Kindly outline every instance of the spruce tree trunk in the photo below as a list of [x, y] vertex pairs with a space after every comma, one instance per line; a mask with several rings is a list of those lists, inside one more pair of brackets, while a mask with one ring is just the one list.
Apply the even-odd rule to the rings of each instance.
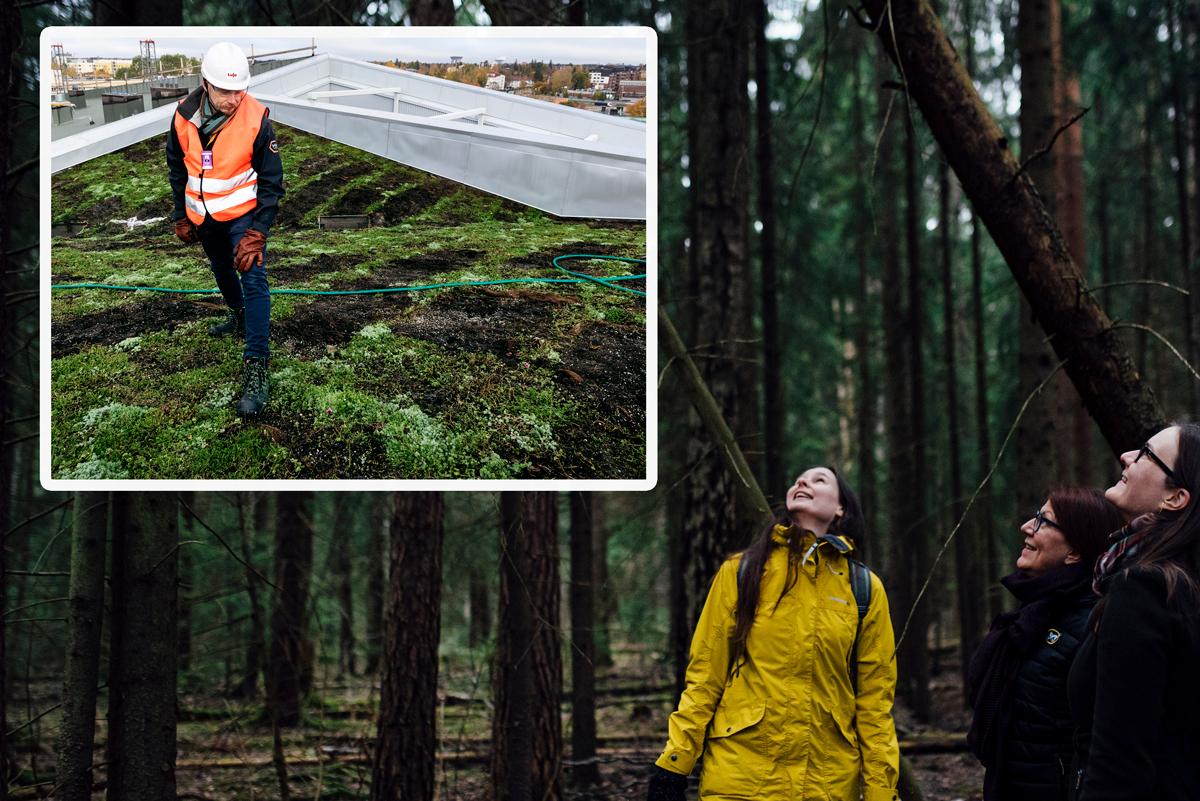
[[[920, 196], [917, 186], [920, 179], [916, 155], [916, 137], [915, 122], [906, 103], [905, 159], [906, 211], [905, 219], [908, 272], [908, 339], [910, 439], [910, 483], [906, 506], [906, 533], [902, 535], [903, 545], [900, 550], [911, 587], [919, 591], [929, 565], [928, 527], [920, 522], [928, 515], [927, 490], [929, 476], [926, 459], [923, 340], [925, 312], [923, 298], [920, 248], [921, 224]], [[925, 597], [917, 601], [909, 623], [908, 635], [898, 644], [898, 670], [908, 676], [908, 699], [917, 720], [928, 721], [932, 713], [932, 700], [929, 689], [930, 668], [927, 641], [930, 600]]]
[[[971, 301], [973, 336], [976, 444], [978, 461], [977, 482], [981, 484], [992, 464], [990, 436], [986, 346], [984, 332], [984, 315], [982, 297], [982, 265], [980, 223], [973, 210], [968, 207], [970, 227], [971, 283]], [[976, 568], [977, 577], [982, 570], [982, 584], [988, 587], [986, 613], [988, 618], [1000, 612], [1002, 603], [1001, 586], [993, 580], [997, 577], [997, 548], [992, 517], [992, 501], [990, 487], [984, 487], [976, 504], [974, 534], [978, 549], [982, 551], [983, 556]], [[964, 20], [966, 61], [968, 75], [973, 77], [975, 70], [974, 33], [975, 27], [974, 0], [964, 0], [962, 10]]]
[[[1055, 215], [1073, 259], [1083, 276], [1087, 275], [1087, 252], [1083, 147], [1083, 120], [1079, 120], [1063, 131], [1055, 147], [1057, 152], [1058, 192]], [[1076, 389], [1064, 377], [1057, 381], [1060, 407], [1063, 411], [1062, 418], [1070, 434], [1064, 438], [1065, 452], [1064, 478], [1058, 479], [1084, 486], [1092, 484], [1092, 424]], [[1064, 66], [1060, 75], [1059, 90], [1059, 119], [1064, 122], [1079, 112], [1081, 107], [1079, 78]]]
[[590, 787], [600, 780], [598, 765], [591, 761], [596, 755], [595, 676], [595, 653], [594, 620], [595, 614], [593, 548], [593, 521], [594, 493], [572, 492], [570, 496], [571, 511], [570, 526], [570, 582], [572, 705], [572, 759], [576, 764], [572, 773], [576, 786]]
[[772, 143], [769, 46], [765, 32], [770, 18], [767, 0], [754, 0], [755, 18], [754, 37], [756, 99], [756, 143], [758, 191], [758, 218], [762, 226], [759, 236], [761, 272], [760, 277], [763, 347], [764, 426], [765, 438], [764, 457], [767, 493], [770, 499], [785, 490], [786, 484], [782, 459], [785, 404], [782, 377], [783, 371], [779, 319], [779, 289], [777, 280], [774, 164]]
[[493, 706], [490, 800], [495, 801], [533, 801], [533, 671], [532, 666], [533, 632], [532, 592], [521, 591], [530, 572], [530, 556], [522, 521], [523, 493], [503, 491], [500, 496], [500, 571], [498, 635], [493, 673]]
[[[911, 477], [908, 467], [910, 461], [911, 419], [907, 409], [908, 354], [904, 344], [907, 325], [899, 248], [897, 174], [894, 155], [895, 115], [902, 113], [903, 96], [881, 87], [876, 97], [880, 129], [877, 151], [878, 239], [882, 249], [881, 292], [885, 368], [883, 377], [884, 409], [887, 449], [887, 527], [889, 538], [889, 572], [887, 584], [894, 631], [901, 632], [915, 592], [905, 562], [903, 551], [911, 522], [908, 517]], [[894, 70], [882, 55], [876, 59], [876, 86], [892, 80]], [[907, 684], [900, 681], [897, 691], [906, 698], [910, 695]]]
[[[190, 595], [193, 590], [193, 581], [194, 561], [192, 553], [192, 546], [184, 545], [180, 548], [179, 561], [177, 649], [178, 668], [182, 673], [191, 669], [192, 633], [192, 619]], [[178, 513], [182, 519], [184, 540], [195, 540], [195, 517], [188, 509], [199, 511], [198, 505], [204, 496], [193, 492], [185, 492], [180, 495], [182, 501]]]
[[592, 518], [592, 562], [594, 570], [593, 585], [594, 609], [593, 637], [595, 648], [595, 667], [608, 668], [613, 666], [611, 627], [617, 611], [617, 605], [610, 578], [608, 558], [608, 546], [610, 533], [606, 520], [606, 495], [602, 493], [590, 493]]
[[[690, 239], [687, 296], [691, 302], [685, 312], [690, 327], [683, 332], [684, 340], [703, 357], [697, 360], [700, 372], [721, 413], [753, 466], [757, 440], [757, 374], [753, 367], [748, 215], [750, 142], [747, 44], [751, 37], [749, 5], [731, 0], [712, 3], [689, 2], [686, 9], [685, 37], [689, 44], [687, 62]], [[726, 555], [740, 546], [763, 521], [740, 514], [734, 480], [719, 455], [708, 449], [703, 422], [691, 417], [687, 463], [692, 466], [684, 489], [683, 546], [688, 627], [675, 632], [676, 648], [684, 652], [713, 576]]]
[[[1021, 134], [1020, 150], [1023, 163], [1048, 144], [1058, 127], [1058, 78], [1060, 66], [1060, 13], [1058, 0], [1020, 0], [1017, 30], [1020, 72], [1021, 105], [1019, 122]], [[1014, 487], [1015, 513], [1021, 518], [1040, 506], [1049, 487], [1064, 475], [1059, 464], [1061, 434], [1057, 429], [1055, 411], [1055, 389], [1053, 385], [1031, 402], [1018, 425], [1014, 442], [1017, 474], [1023, 477]], [[1018, 403], [1023, 402], [1052, 371], [1056, 361], [1028, 300], [1020, 299], [1018, 374]], [[1058, 191], [1057, 154], [1056, 147], [1028, 164], [1027, 171], [1048, 214], [1054, 215]]]
[[306, 613], [308, 606], [308, 591], [311, 574], [313, 537], [311, 492], [285, 492], [277, 494], [277, 518], [275, 536], [275, 590], [271, 619], [271, 638], [267, 687], [268, 702], [279, 726], [289, 727], [300, 724], [303, 703], [311, 678], [312, 648], [306, 638]]
[[[872, 305], [871, 279], [866, 236], [858, 235], [853, 237], [858, 272], [856, 349], [859, 387], [856, 412], [857, 430], [857, 480], [864, 517], [866, 535], [864, 543], [858, 544], [859, 557], [865, 561], [871, 558], [871, 540], [878, 534], [875, 452], [877, 417], [877, 392], [872, 364], [874, 351], [871, 336], [876, 321], [871, 313]], [[853, 87], [852, 126], [855, 131], [854, 146], [856, 178], [854, 196], [855, 212], [857, 219], [867, 219], [870, 215], [867, 190], [869, 178], [866, 173], [870, 165], [862, 92], [862, 64], [865, 46], [856, 38], [853, 50]]]
[[175, 801], [176, 717], [176, 639], [178, 534], [177, 497], [170, 493], [119, 493], [112, 495], [112, 534], [113, 544], [111, 652], [109, 674], [107, 798], [111, 801]]
[[530, 798], [557, 801], [561, 798], [562, 740], [559, 706], [562, 693], [562, 668], [558, 629], [560, 618], [556, 494], [544, 492], [501, 493], [501, 621], [494, 676], [496, 700], [493, 722], [492, 793], [496, 801], [525, 801]]
[[367, 589], [366, 649], [367, 653], [366, 675], [373, 676], [379, 672], [383, 640], [383, 621], [385, 574], [390, 544], [389, 534], [392, 523], [394, 501], [392, 493], [382, 493], [372, 501], [370, 521], [371, 530], [368, 542]]
[[267, 532], [273, 518], [270, 512], [270, 497], [267, 493], [239, 492], [237, 500], [241, 556], [243, 564], [244, 576], [250, 609], [250, 627], [244, 667], [241, 680], [232, 695], [239, 698], [256, 698], [258, 694], [258, 679], [264, 668], [265, 636], [265, 618], [260, 592], [260, 580], [254, 557], [256, 536], [259, 531]]
[[878, 41], [887, 55], [902, 64], [911, 96], [990, 233], [1068, 373], [1114, 454], [1134, 447], [1163, 425], [1164, 416], [1149, 387], [1139, 377], [1117, 330], [1086, 287], [1053, 220], [977, 92], [925, 0], [866, 0], [862, 9], [864, 24], [878, 28]]
[[100, 646], [102, 630], [108, 513], [108, 492], [77, 492], [74, 497], [74, 517], [72, 533], [66, 661], [63, 689], [63, 719], [58, 740], [56, 774], [60, 801], [90, 801], [92, 794], [97, 690], [99, 683]]
[[337, 595], [339, 610], [339, 642], [338, 678], [355, 675], [355, 660], [354, 609], [352, 584], [351, 533], [353, 529], [348, 513], [350, 498], [346, 493], [335, 493], [333, 500], [333, 525], [330, 530], [336, 532], [330, 541], [332, 567], [337, 584]]
[[380, 710], [370, 801], [432, 801], [435, 794], [435, 771], [437, 748], [437, 724], [436, 720], [444, 502], [441, 492], [396, 492], [390, 554], [390, 575], [384, 620], [385, 633]]

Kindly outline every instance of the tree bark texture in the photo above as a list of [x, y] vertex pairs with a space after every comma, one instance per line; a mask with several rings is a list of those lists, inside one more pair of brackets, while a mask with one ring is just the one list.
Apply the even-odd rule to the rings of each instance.
[[300, 724], [303, 703], [311, 677], [312, 648], [306, 637], [306, 618], [312, 561], [313, 535], [311, 492], [287, 492], [277, 494], [277, 518], [275, 536], [275, 590], [271, 620], [271, 638], [267, 690], [268, 700], [279, 726], [283, 728]]
[[333, 500], [333, 522], [330, 545], [334, 573], [337, 584], [337, 595], [339, 611], [339, 644], [338, 677], [355, 675], [355, 647], [352, 563], [351, 554], [352, 543], [350, 533], [353, 529], [348, 514], [349, 495], [343, 493], [336, 493]]
[[437, 746], [437, 692], [444, 501], [441, 492], [395, 492], [388, 590], [384, 620], [385, 637], [380, 711], [370, 801], [432, 801], [435, 795], [435, 773]]
[[390, 544], [389, 534], [391, 530], [394, 502], [390, 493], [382, 493], [373, 500], [371, 515], [371, 531], [368, 539], [367, 612], [365, 640], [367, 655], [366, 674], [371, 677], [379, 672], [383, 637], [383, 621], [385, 574]]
[[575, 22], [569, 16], [573, 6], [582, 4], [584, 0], [487, 0], [483, 0], [483, 7], [487, 12], [494, 26], [538, 26], [559, 25]]
[[755, 0], [754, 46], [756, 95], [755, 105], [758, 194], [758, 218], [762, 226], [759, 236], [761, 273], [760, 278], [763, 348], [763, 428], [765, 436], [764, 461], [767, 493], [782, 501], [778, 494], [786, 489], [783, 462], [783, 434], [785, 410], [777, 275], [774, 163], [772, 137], [769, 46], [765, 32], [770, 18], [767, 0]]
[[892, 1], [884, 14], [885, 0], [867, 0], [865, 22], [877, 28], [882, 47], [902, 68], [910, 93], [1008, 265], [1088, 409], [1114, 454], [1135, 447], [1163, 425], [1164, 416], [1151, 390], [1139, 376], [1113, 324], [1089, 291], [1054, 221], [1034, 189], [1033, 182], [1010, 151], [1007, 140], [988, 112], [927, 2], [916, 0]]
[[455, 24], [455, 12], [452, 0], [410, 0], [408, 7], [409, 18], [414, 26], [449, 26]]
[[556, 498], [554, 492], [501, 493], [501, 616], [495, 673], [496, 700], [493, 724], [492, 787], [496, 801], [525, 801], [530, 798], [557, 801], [561, 798], [562, 742], [559, 707], [562, 691], [562, 669], [558, 629], [560, 617]]
[[68, 624], [63, 692], [63, 718], [57, 745], [56, 779], [60, 801], [91, 801], [93, 778], [92, 772], [104, 597], [104, 582], [108, 520], [108, 492], [79, 492], [74, 495], [74, 520], [72, 529]]
[[170, 493], [120, 493], [112, 495], [112, 599], [108, 721], [108, 774], [107, 797], [110, 801], [175, 801], [176, 717], [176, 640], [178, 533], [177, 495]]
[[166, 0], [162, 2], [155, 0], [93, 0], [93, 24], [101, 26], [131, 25], [146, 26], [179, 26], [183, 25], [182, 0]]
[[245, 662], [241, 680], [233, 693], [236, 698], [257, 698], [259, 675], [263, 670], [265, 646], [265, 625], [259, 584], [260, 580], [254, 558], [256, 533], [270, 528], [271, 519], [269, 497], [266, 493], [240, 492], [237, 500], [240, 535], [240, 548], [244, 571], [244, 578], [250, 609], [250, 628]]
[[[1083, 120], [1078, 120], [1063, 131], [1056, 146], [1057, 194], [1055, 210], [1057, 219], [1074, 262], [1082, 275], [1087, 276], [1087, 252], [1084, 168]], [[1083, 487], [1092, 483], [1092, 424], [1076, 389], [1064, 378], [1056, 382], [1062, 418], [1070, 433], [1064, 439], [1069, 447], [1059, 453], [1066, 460], [1060, 481], [1069, 481]], [[1082, 110], [1079, 77], [1063, 65], [1060, 75], [1058, 101], [1060, 126]]]
[[[867, 561], [870, 557], [871, 540], [877, 532], [876, 451], [877, 402], [875, 377], [872, 362], [872, 332], [877, 318], [868, 311], [872, 308], [871, 273], [866, 236], [856, 234], [853, 238], [858, 277], [856, 308], [857, 320], [855, 344], [859, 386], [855, 414], [857, 425], [857, 479], [864, 517], [866, 536], [864, 542], [858, 544], [859, 558]], [[868, 180], [869, 158], [862, 89], [862, 63], [865, 48], [859, 38], [853, 48], [853, 81], [852, 126], [857, 133], [854, 139], [856, 174], [854, 197], [856, 219], [869, 219]]]
[[614, 665], [611, 644], [611, 627], [617, 612], [617, 603], [610, 577], [608, 557], [610, 531], [606, 521], [607, 497], [604, 493], [591, 493], [593, 564], [593, 581], [594, 613], [593, 636], [595, 648], [595, 667], [608, 668]]
[[[711, 3], [689, 2], [686, 8], [687, 71], [690, 241], [687, 297], [693, 301], [680, 317], [691, 322], [683, 335], [699, 355], [700, 376], [743, 452], [757, 447], [757, 379], [750, 342], [752, 314], [749, 265], [750, 133], [747, 82], [749, 77], [750, 5], [730, 0]], [[699, 615], [713, 575], [728, 552], [741, 546], [760, 521], [737, 504], [737, 487], [744, 486], [723, 464], [721, 455], [714, 453], [703, 422], [691, 417], [687, 462], [691, 472], [685, 483], [683, 530], [688, 619], [692, 626]], [[690, 629], [678, 633], [690, 641]]]
[[[1021, 159], [1028, 164], [1026, 171], [1047, 211], [1052, 217], [1055, 212], [1059, 180], [1056, 164], [1059, 151], [1058, 143], [1033, 161], [1032, 156], [1048, 146], [1058, 127], [1058, 80], [1061, 58], [1061, 26], [1059, 0], [1020, 0], [1017, 27], [1017, 44], [1019, 56], [1021, 101], [1019, 120]], [[1057, 423], [1057, 385], [1053, 383], [1033, 399], [1017, 427], [1014, 443], [1017, 474], [1023, 477], [1013, 491], [1018, 516], [1041, 506], [1049, 486], [1066, 476], [1061, 435]], [[1027, 299], [1019, 298], [1020, 307], [1017, 376], [1018, 402], [1023, 402], [1052, 371], [1056, 361]]]
[[595, 643], [594, 630], [595, 608], [594, 581], [596, 573], [593, 563], [593, 513], [595, 493], [571, 492], [570, 497], [570, 584], [572, 703], [572, 760], [579, 764], [572, 770], [576, 786], [592, 786], [600, 780], [598, 766], [590, 761], [596, 754], [595, 679]]
[[929, 656], [926, 639], [929, 625], [930, 599], [926, 596], [918, 599], [916, 594], [928, 570], [929, 558], [928, 529], [920, 521], [928, 516], [927, 488], [929, 476], [926, 455], [926, 438], [923, 343], [924, 337], [924, 308], [920, 243], [922, 227], [919, 190], [920, 170], [916, 155], [916, 129], [910, 106], [905, 105], [905, 122], [906, 244], [908, 267], [908, 344], [910, 437], [909, 489], [905, 502], [905, 530], [900, 551], [909, 586], [915, 591], [911, 597], [915, 607], [910, 618], [908, 636], [898, 643], [898, 669], [907, 675], [907, 696], [917, 720], [928, 721], [932, 713], [932, 700], [929, 689]]
[[[194, 560], [192, 554], [192, 546], [181, 545], [179, 557], [177, 649], [178, 668], [182, 672], [187, 672], [191, 667], [192, 633], [191, 595], [193, 587]], [[184, 539], [195, 540], [195, 517], [188, 509], [197, 510], [201, 496], [193, 492], [185, 492], [180, 494], [184, 503], [180, 505], [178, 513], [182, 519]]]

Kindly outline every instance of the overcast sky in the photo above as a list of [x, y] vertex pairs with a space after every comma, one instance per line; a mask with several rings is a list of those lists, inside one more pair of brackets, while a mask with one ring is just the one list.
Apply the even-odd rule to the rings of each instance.
[[638, 29], [626, 29], [631, 36], [598, 35], [585, 29], [576, 29], [587, 36], [567, 29], [551, 29], [546, 36], [503, 36], [496, 29], [466, 28], [470, 33], [455, 37], [417, 35], [404, 28], [361, 28], [357, 36], [349, 37], [339, 31], [337, 36], [281, 36], [278, 29], [263, 29], [264, 36], [246, 36], [243, 29], [232, 29], [211, 37], [155, 35], [132, 31], [129, 36], [96, 36], [97, 30], [59, 28], [50, 35], [51, 44], [62, 43], [69, 56], [129, 58], [139, 55], [139, 40], [148, 37], [155, 40], [157, 54], [179, 53], [200, 58], [214, 41], [232, 41], [249, 53], [261, 54], [307, 46], [315, 38], [318, 54], [325, 53], [372, 61], [398, 59], [403, 61], [446, 62], [452, 56], [462, 56], [465, 61], [498, 60], [528, 62], [534, 60], [589, 64], [646, 64], [648, 59], [647, 42]]

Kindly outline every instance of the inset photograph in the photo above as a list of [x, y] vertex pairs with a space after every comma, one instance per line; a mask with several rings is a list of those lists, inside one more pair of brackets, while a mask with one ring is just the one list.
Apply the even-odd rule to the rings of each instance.
[[108, 31], [51, 29], [42, 37], [50, 91], [48, 185], [50, 233], [43, 279], [43, 342], [50, 483], [120, 480], [544, 480], [652, 483], [653, 357], [646, 337], [655, 299], [647, 160], [655, 147], [646, 121], [654, 36], [639, 29], [517, 35], [327, 30], [308, 37], [272, 29], [233, 38], [197, 32], [187, 38], [109, 35]]

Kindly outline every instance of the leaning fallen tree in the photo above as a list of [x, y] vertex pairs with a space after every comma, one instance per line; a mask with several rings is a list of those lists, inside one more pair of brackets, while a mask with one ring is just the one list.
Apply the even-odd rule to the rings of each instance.
[[[857, 15], [861, 24], [876, 33], [886, 53], [896, 65], [910, 101], [917, 105], [976, 212], [987, 228], [1084, 403], [1115, 454], [1136, 446], [1164, 424], [1164, 415], [1153, 394], [1138, 373], [1113, 323], [1092, 295], [1061, 234], [1025, 170], [1010, 149], [1009, 142], [986, 107], [927, 0], [865, 0]], [[1033, 158], [1053, 145], [1050, 141]]]

